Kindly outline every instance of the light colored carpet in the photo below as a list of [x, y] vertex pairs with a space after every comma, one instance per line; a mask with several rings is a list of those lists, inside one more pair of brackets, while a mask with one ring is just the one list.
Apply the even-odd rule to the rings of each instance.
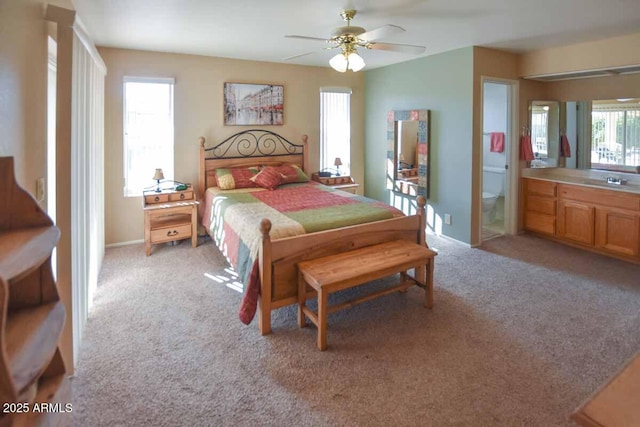
[[247, 327], [236, 317], [241, 294], [209, 277], [229, 278], [223, 258], [207, 238], [195, 249], [185, 242], [175, 247], [160, 246], [147, 258], [142, 245], [108, 249], [73, 381], [74, 424], [80, 426], [324, 426], [450, 426], [570, 426], [569, 414], [640, 348], [640, 267], [525, 235], [488, 240], [479, 250], [429, 235], [430, 246], [438, 250], [435, 274], [435, 305], [432, 311], [422, 308], [423, 292], [415, 287], [405, 294], [393, 294], [330, 315], [327, 352], [316, 350], [316, 327], [297, 328], [295, 307], [278, 310], [273, 317], [273, 334], [260, 337], [255, 321]]

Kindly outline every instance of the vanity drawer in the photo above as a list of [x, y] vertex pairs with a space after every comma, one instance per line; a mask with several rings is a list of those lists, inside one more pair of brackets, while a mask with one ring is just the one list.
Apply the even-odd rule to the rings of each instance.
[[556, 200], [548, 197], [544, 197], [532, 195], [527, 195], [526, 200], [526, 210], [529, 212], [535, 212], [550, 215], [556, 215]]
[[635, 195], [613, 190], [603, 190], [587, 187], [559, 184], [559, 197], [563, 199], [567, 199], [586, 202], [599, 205], [624, 209], [635, 211], [640, 211], [640, 196]]
[[541, 233], [552, 235], [556, 235], [556, 217], [549, 215], [533, 212], [526, 212], [524, 218], [524, 227], [529, 230]]
[[532, 179], [525, 179], [525, 193], [551, 197], [555, 197], [556, 195], [557, 184], [554, 182]]

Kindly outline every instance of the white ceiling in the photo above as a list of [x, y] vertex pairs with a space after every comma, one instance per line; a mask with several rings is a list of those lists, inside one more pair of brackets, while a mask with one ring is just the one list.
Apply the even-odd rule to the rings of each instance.
[[[333, 28], [345, 25], [338, 13], [345, 9], [357, 9], [357, 14], [352, 24], [370, 30], [389, 23], [403, 27], [407, 32], [377, 41], [427, 46], [423, 56], [473, 45], [498, 48], [519, 52], [600, 39], [640, 32], [640, 0], [352, 0], [73, 0], [80, 17], [97, 46], [104, 46], [277, 62], [292, 55], [308, 52], [317, 52], [288, 62], [295, 64], [328, 66], [328, 61], [337, 51], [322, 50], [327, 45], [316, 41], [285, 39], [284, 35], [299, 35], [328, 38]], [[360, 49], [361, 54], [367, 63], [367, 69], [414, 59], [413, 55]]]

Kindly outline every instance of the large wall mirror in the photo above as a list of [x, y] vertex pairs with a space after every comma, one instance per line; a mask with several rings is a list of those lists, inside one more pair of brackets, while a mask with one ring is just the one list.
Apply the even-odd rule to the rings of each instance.
[[430, 117], [429, 110], [396, 110], [388, 112], [387, 121], [387, 188], [395, 192], [412, 196], [421, 195], [428, 197], [429, 191], [429, 139]]
[[531, 167], [557, 167], [606, 170], [625, 173], [640, 173], [640, 98], [621, 98], [615, 99], [576, 101], [532, 101], [530, 105], [530, 127], [532, 148], [535, 158], [531, 163]]

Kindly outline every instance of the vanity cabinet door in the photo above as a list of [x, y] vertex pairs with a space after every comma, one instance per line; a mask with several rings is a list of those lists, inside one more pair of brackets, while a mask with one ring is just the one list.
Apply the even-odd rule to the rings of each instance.
[[601, 249], [617, 254], [636, 256], [640, 253], [640, 214], [635, 212], [605, 207], [597, 207], [596, 212], [595, 245]]
[[595, 213], [595, 207], [589, 204], [567, 200], [560, 200], [558, 203], [558, 217], [557, 232], [558, 236], [567, 239], [592, 246], [594, 245]]

